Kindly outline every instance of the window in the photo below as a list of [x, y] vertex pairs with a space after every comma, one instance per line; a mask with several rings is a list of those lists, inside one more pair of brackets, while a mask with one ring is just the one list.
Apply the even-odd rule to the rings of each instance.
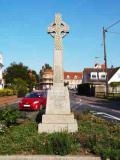
[[75, 74], [74, 79], [77, 79], [77, 75], [76, 76]]
[[67, 75], [67, 79], [70, 79], [70, 77], [71, 76]]
[[91, 79], [97, 79], [98, 77], [97, 76], [97, 72], [91, 72]]
[[104, 79], [107, 77], [105, 75], [101, 75], [101, 78]]
[[104, 72], [100, 72], [99, 75], [99, 79], [104, 79], [102, 80], [106, 79], [106, 73]]
[[97, 78], [96, 75], [92, 75], [92, 78]]

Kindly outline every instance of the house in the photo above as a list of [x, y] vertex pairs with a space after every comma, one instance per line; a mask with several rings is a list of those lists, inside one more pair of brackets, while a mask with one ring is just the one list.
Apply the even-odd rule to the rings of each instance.
[[96, 85], [100, 85], [103, 84], [104, 85], [106, 81], [106, 73], [104, 69], [102, 68], [85, 68], [83, 72], [83, 78], [82, 83], [92, 83]]
[[76, 86], [82, 83], [82, 72], [64, 72], [64, 82], [68, 87], [70, 89], [75, 89], [78, 87]]
[[[117, 68], [112, 68], [108, 70], [108, 78], [109, 92], [113, 92], [120, 93], [120, 67], [115, 67]], [[114, 83], [114, 85], [111, 84]]]
[[[82, 83], [89, 83], [93, 84], [96, 88], [97, 93], [98, 92], [102, 91], [100, 92], [104, 91], [103, 92], [105, 91], [106, 83], [106, 77], [105, 66], [103, 65], [95, 65], [95, 67], [93, 68], [85, 68], [83, 72], [83, 78]], [[120, 82], [120, 67], [116, 67], [118, 68], [108, 68], [107, 71], [108, 78], [109, 92], [112, 92], [112, 89], [110, 84], [113, 82]], [[116, 90], [118, 91], [116, 92], [120, 92], [120, 87], [118, 86]], [[103, 89], [100, 89], [101, 88]]]
[[115, 67], [117, 68], [112, 68], [108, 70], [108, 84], [112, 83], [113, 82], [120, 82], [120, 67]]
[[[82, 83], [82, 72], [64, 72], [64, 84], [68, 86], [69, 89], [73, 89], [77, 88], [77, 85]], [[40, 89], [50, 89], [53, 84], [53, 71], [50, 67], [50, 69], [47, 69], [43, 68], [40, 73]]]
[[[86, 83], [87, 84], [91, 85], [89, 86], [87, 85], [89, 91], [90, 89], [90, 95], [92, 91], [92, 95], [96, 95], [95, 96], [99, 93], [103, 93], [103, 95], [105, 95], [106, 89], [106, 78], [105, 65], [101, 65], [95, 64], [94, 68], [85, 68], [83, 72], [83, 78], [82, 83], [85, 84], [86, 87]], [[87, 91], [86, 89], [86, 93], [87, 95]], [[80, 85], [79, 88], [80, 90]]]

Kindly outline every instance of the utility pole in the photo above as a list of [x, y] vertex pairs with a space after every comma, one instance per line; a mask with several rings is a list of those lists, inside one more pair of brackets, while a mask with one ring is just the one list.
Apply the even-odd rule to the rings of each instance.
[[107, 31], [115, 25], [119, 23], [120, 23], [120, 20], [119, 20], [117, 21], [108, 27], [106, 28], [103, 27], [103, 40], [104, 54], [104, 59], [105, 65], [106, 79], [106, 96], [107, 96], [109, 91], [108, 82], [108, 74], [107, 61], [106, 47], [106, 32], [109, 32]]
[[108, 94], [108, 73], [107, 62], [106, 49], [106, 34], [107, 30], [103, 27], [103, 40], [104, 54], [104, 59], [105, 65], [106, 79], [106, 97]]

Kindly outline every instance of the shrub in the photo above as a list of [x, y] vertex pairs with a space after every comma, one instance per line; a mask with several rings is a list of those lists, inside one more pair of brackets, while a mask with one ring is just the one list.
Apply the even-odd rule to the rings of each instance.
[[1, 110], [0, 115], [0, 122], [5, 122], [3, 123], [7, 125], [5, 126], [9, 126], [16, 123], [17, 118], [18, 118], [22, 115], [20, 113], [17, 109], [7, 108], [3, 110]]
[[120, 127], [119, 123], [111, 122], [106, 121], [100, 118], [98, 118], [94, 115], [90, 113], [85, 112], [84, 114], [76, 115], [76, 116], [78, 120], [79, 128], [79, 132], [74, 135], [74, 139], [75, 138], [80, 142], [81, 146], [82, 147], [88, 150], [92, 153], [101, 156], [102, 159], [105, 160], [108, 158], [110, 158], [110, 160], [116, 160], [120, 159]]
[[66, 133], [53, 133], [52, 135], [51, 133], [50, 140], [51, 145], [53, 152], [53, 154], [58, 155], [66, 155], [70, 153], [75, 149], [76, 151], [76, 145], [78, 148], [78, 143], [76, 143], [70, 134]]
[[28, 91], [26, 87], [22, 87], [18, 89], [17, 94], [18, 97], [24, 97], [27, 93]]
[[17, 91], [17, 96], [20, 97], [24, 97], [28, 91], [26, 80], [25, 82], [23, 79], [19, 78], [15, 78], [14, 81], [14, 85]]
[[0, 90], [0, 94], [1, 98], [3, 96], [10, 96], [14, 95], [14, 91], [11, 89], [6, 89], [8, 88]]

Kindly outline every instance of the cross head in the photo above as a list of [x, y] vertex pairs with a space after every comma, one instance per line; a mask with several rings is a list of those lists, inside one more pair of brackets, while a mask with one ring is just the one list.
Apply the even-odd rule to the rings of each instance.
[[69, 34], [69, 26], [64, 22], [62, 20], [61, 14], [57, 13], [55, 16], [55, 20], [48, 28], [48, 34], [50, 34], [55, 40], [55, 49], [57, 50], [61, 50], [62, 48], [62, 38], [64, 38], [65, 37], [68, 32]]

